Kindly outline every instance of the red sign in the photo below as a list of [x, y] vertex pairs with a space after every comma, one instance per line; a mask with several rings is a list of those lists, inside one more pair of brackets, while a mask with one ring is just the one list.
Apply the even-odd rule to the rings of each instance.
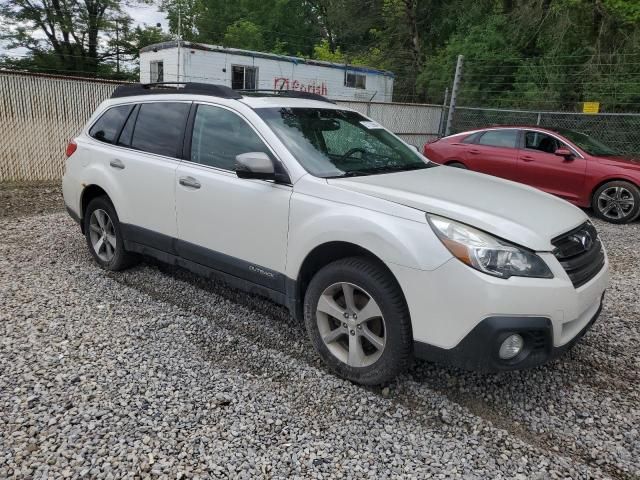
[[293, 80], [283, 77], [274, 78], [274, 90], [294, 90], [296, 91], [313, 93], [325, 96], [328, 94], [328, 89], [325, 81], [318, 84], [314, 81], [307, 84], [302, 83], [297, 80]]

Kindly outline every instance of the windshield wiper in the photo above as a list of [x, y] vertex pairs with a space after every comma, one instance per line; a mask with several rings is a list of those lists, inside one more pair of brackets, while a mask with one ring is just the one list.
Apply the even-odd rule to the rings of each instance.
[[416, 170], [429, 168], [437, 166], [437, 164], [433, 164], [433, 161], [428, 163], [417, 163], [398, 166], [390, 165], [386, 165], [364, 169], [348, 171], [337, 175], [325, 177], [326, 178], [342, 178], [373, 175], [377, 174]]
[[369, 169], [361, 170], [368, 174], [372, 174], [385, 173], [406, 171], [417, 170], [421, 169], [428, 168], [428, 164], [422, 163], [414, 163], [416, 164], [400, 165], [402, 166], [392, 165], [386, 165], [377, 167], [373, 167]]
[[371, 174], [367, 171], [354, 170], [346, 172], [336, 175], [335, 175], [324, 177], [329, 179], [334, 178], [343, 178], [361, 176], [366, 176]]

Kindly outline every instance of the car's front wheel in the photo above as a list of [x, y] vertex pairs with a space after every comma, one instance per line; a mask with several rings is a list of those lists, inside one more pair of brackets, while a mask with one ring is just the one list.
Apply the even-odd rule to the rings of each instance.
[[329, 367], [340, 376], [358, 383], [372, 385], [387, 382], [406, 369], [411, 359], [412, 345], [411, 323], [407, 307], [399, 286], [391, 274], [375, 261], [362, 257], [352, 257], [334, 262], [321, 269], [311, 280], [305, 296], [304, 310], [305, 324], [314, 347]]
[[104, 196], [94, 198], [90, 201], [84, 213], [84, 232], [89, 249], [96, 262], [104, 269], [114, 271], [125, 269], [135, 263], [137, 259], [136, 255], [125, 250], [118, 216], [110, 200]]
[[592, 208], [597, 216], [609, 222], [620, 224], [631, 222], [640, 215], [640, 191], [637, 186], [629, 182], [623, 181], [611, 181], [598, 188], [594, 194], [592, 200]]

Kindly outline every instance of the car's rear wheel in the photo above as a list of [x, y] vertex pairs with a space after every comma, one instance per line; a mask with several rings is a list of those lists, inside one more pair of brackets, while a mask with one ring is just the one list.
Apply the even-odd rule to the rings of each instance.
[[640, 213], [640, 191], [637, 186], [629, 182], [623, 181], [611, 181], [598, 188], [594, 194], [592, 200], [592, 207], [596, 215], [604, 220], [613, 223], [621, 224], [630, 222], [637, 218]]
[[463, 163], [454, 161], [446, 164], [447, 166], [456, 168], [465, 169], [469, 169]]
[[114, 271], [125, 269], [137, 261], [137, 256], [125, 250], [119, 220], [114, 207], [107, 197], [102, 196], [92, 199], [89, 203], [84, 214], [84, 232], [89, 249], [96, 262], [104, 269]]
[[305, 323], [313, 345], [327, 365], [340, 376], [358, 383], [372, 385], [387, 382], [406, 369], [411, 359], [412, 345], [411, 323], [407, 307], [400, 288], [392, 275], [376, 262], [363, 257], [353, 257], [334, 262], [321, 269], [311, 280], [305, 296], [304, 311]]

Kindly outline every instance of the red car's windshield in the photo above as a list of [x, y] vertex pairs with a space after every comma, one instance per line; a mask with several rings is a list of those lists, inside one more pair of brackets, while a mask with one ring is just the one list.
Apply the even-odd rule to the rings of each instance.
[[614, 156], [619, 155], [619, 153], [597, 140], [586, 134], [566, 129], [557, 129], [557, 132], [561, 134], [590, 155], [597, 156]]

